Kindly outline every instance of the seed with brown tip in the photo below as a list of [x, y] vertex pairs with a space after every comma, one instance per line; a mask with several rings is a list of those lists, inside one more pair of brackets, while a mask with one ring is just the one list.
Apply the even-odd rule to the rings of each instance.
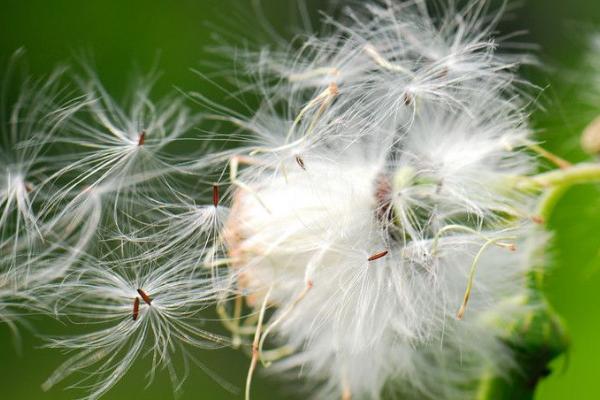
[[387, 250], [380, 252], [370, 256], [368, 259], [369, 262], [372, 261], [376, 260], [385, 256], [389, 253], [388, 252]]
[[587, 153], [592, 155], [596, 155], [600, 154], [600, 115], [590, 123], [585, 129], [581, 137], [581, 146]]
[[146, 133], [144, 129], [143, 131], [140, 132], [138, 139], [138, 146], [140, 146], [144, 145]]
[[332, 96], [336, 96], [339, 94], [339, 90], [337, 85], [335, 82], [331, 82], [328, 87], [329, 91]]
[[140, 301], [139, 297], [137, 297], [134, 299], [133, 310], [133, 321], [136, 321], [138, 317], [139, 313], [139, 309]]
[[456, 317], [458, 320], [462, 320], [466, 311], [467, 304], [469, 300], [470, 296], [470, 292], [467, 292], [464, 297], [463, 302], [460, 307], [456, 315]]
[[137, 291], [141, 297], [144, 301], [146, 303], [149, 305], [151, 305], [152, 300], [143, 290], [138, 288]]
[[305, 164], [303, 159], [298, 155], [296, 155], [295, 158], [295, 160], [300, 167], [304, 170], [306, 170]]
[[545, 222], [545, 221], [543, 217], [538, 215], [534, 215], [530, 217], [532, 221], [533, 222], [537, 224], [544, 224]]
[[214, 207], [217, 207], [219, 203], [220, 200], [219, 187], [217, 184], [213, 184], [213, 203]]

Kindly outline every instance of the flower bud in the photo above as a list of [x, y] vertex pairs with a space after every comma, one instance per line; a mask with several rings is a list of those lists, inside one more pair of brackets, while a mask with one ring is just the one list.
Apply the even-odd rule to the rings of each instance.
[[584, 151], [589, 154], [594, 155], [600, 154], [600, 116], [598, 116], [585, 128], [581, 137], [581, 145]]

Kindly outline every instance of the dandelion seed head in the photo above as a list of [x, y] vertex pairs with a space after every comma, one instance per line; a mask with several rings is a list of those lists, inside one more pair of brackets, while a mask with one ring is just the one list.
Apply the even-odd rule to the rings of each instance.
[[[276, 372], [299, 368], [304, 375], [322, 384], [319, 396], [332, 397], [348, 392], [359, 398], [378, 398], [385, 389], [433, 397], [461, 397], [469, 380], [481, 375], [481, 364], [500, 370], [511, 367], [511, 355], [498, 338], [499, 331], [487, 322], [494, 315], [517, 317], [524, 309], [503, 303], [505, 299], [524, 292], [527, 246], [521, 246], [530, 231], [529, 198], [510, 188], [511, 178], [531, 172], [535, 163], [521, 148], [529, 135], [523, 106], [527, 99], [520, 95], [513, 72], [516, 59], [497, 55], [483, 2], [471, 2], [463, 11], [448, 7], [440, 18], [430, 16], [421, 1], [368, 6], [348, 12], [346, 23], [333, 22], [325, 36], [312, 38], [296, 53], [261, 52], [257, 67], [287, 79], [268, 92], [273, 96], [247, 126], [256, 131], [256, 147], [249, 146], [252, 159], [239, 173], [239, 187], [234, 195], [224, 235], [235, 273], [250, 305], [259, 310], [266, 298], [278, 308], [267, 325], [275, 343], [293, 348], [296, 353], [272, 364]], [[271, 103], [281, 101], [298, 114], [277, 121]], [[255, 121], [271, 121], [269, 126], [256, 125]]]

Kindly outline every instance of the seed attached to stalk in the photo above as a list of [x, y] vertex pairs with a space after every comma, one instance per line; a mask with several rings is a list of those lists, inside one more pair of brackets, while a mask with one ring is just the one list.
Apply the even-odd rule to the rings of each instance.
[[388, 253], [388, 251], [386, 250], [372, 255], [368, 258], [369, 263], [371, 261], [373, 261], [379, 259], [387, 255]]

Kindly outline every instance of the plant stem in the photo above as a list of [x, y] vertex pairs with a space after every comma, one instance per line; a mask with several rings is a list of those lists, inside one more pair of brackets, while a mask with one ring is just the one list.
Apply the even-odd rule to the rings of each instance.
[[[514, 352], [519, 369], [514, 371], [509, 371], [508, 376], [500, 376], [491, 370], [484, 373], [479, 382], [475, 396], [476, 400], [494, 400], [498, 399], [525, 400], [533, 399], [538, 381], [551, 372], [548, 366], [551, 360], [563, 353], [567, 349], [569, 340], [562, 321], [546, 300], [543, 293], [544, 268], [532, 268], [528, 274], [526, 283], [530, 291], [524, 301], [533, 308], [512, 324], [499, 322], [505, 331], [502, 340]], [[547, 222], [550, 218], [556, 205], [570, 187], [580, 184], [600, 183], [600, 163], [591, 163], [575, 165], [517, 180], [517, 187], [522, 190], [541, 194], [535, 212]], [[533, 263], [537, 257], [532, 257]], [[537, 251], [543, 251], [542, 247]]]
[[532, 308], [512, 324], [500, 319], [497, 326], [503, 328], [505, 332], [501, 339], [513, 353], [518, 368], [507, 371], [505, 375], [496, 373], [491, 368], [484, 373], [478, 383], [475, 395], [475, 400], [533, 400], [537, 383], [551, 372], [549, 365], [552, 360], [565, 352], [568, 346], [569, 340], [562, 321], [544, 297], [543, 293], [538, 289], [525, 298], [516, 301], [523, 301]]
[[582, 164], [578, 164], [568, 168], [555, 170], [536, 175], [531, 178], [534, 182], [544, 188], [560, 186], [572, 186], [578, 184], [600, 182], [600, 163], [584, 163]]
[[568, 187], [579, 184], [600, 183], [600, 163], [582, 163], [567, 168], [554, 170], [531, 176], [526, 176], [514, 177], [513, 183], [516, 188], [525, 192], [532, 192], [537, 193], [547, 189], [558, 187]]

